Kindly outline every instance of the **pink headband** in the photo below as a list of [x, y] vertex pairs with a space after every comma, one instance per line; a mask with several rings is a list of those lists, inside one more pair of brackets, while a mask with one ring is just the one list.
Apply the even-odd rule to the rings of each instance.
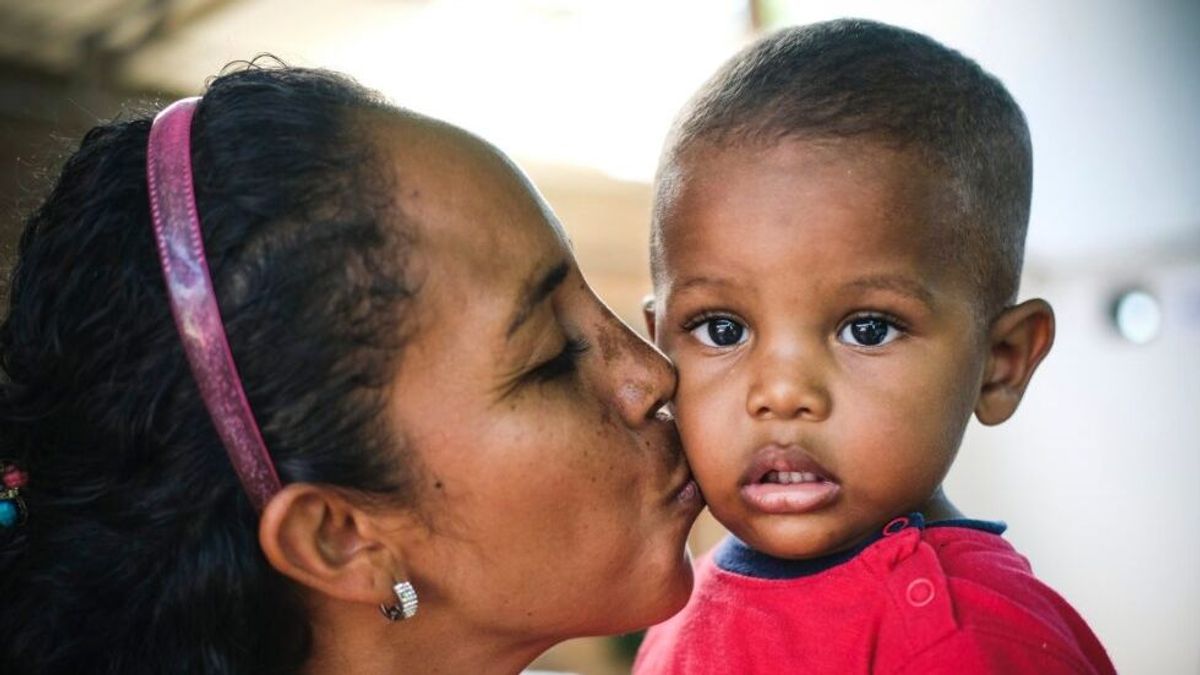
[[225, 334], [204, 252], [199, 219], [195, 202], [190, 149], [190, 126], [200, 97], [181, 99], [161, 111], [152, 123], [147, 150], [147, 177], [155, 237], [174, 319], [192, 372], [217, 432], [245, 489], [256, 509], [261, 512], [271, 497], [281, 489], [281, 483], [246, 398]]

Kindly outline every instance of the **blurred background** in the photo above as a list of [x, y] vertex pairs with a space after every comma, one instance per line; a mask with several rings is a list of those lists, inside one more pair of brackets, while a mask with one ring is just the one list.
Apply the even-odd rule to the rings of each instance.
[[[227, 63], [268, 51], [292, 64], [344, 70], [404, 106], [454, 122], [496, 142], [526, 168], [566, 224], [586, 275], [617, 313], [641, 330], [639, 300], [649, 289], [646, 252], [651, 179], [662, 138], [677, 108], [720, 63], [754, 37], [779, 26], [845, 16], [870, 17], [920, 30], [969, 55], [1004, 81], [1029, 117], [1035, 148], [1035, 186], [1023, 295], [1049, 298], [1058, 313], [1058, 341], [1015, 419], [997, 428], [971, 427], [946, 489], [970, 516], [1007, 520], [1010, 540], [1031, 559], [1036, 572], [1075, 604], [1106, 644], [1119, 670], [1130, 673], [1200, 673], [1200, 2], [1193, 0], [922, 1], [742, 0], [166, 0], [0, 0], [0, 257], [7, 277], [22, 213], [35, 206], [60, 160], [87, 128], [127, 110], [196, 92]], [[626, 672], [635, 637], [572, 640], [541, 658], [536, 667], [598, 675]], [[692, 536], [697, 554], [721, 538], [721, 529], [705, 516]]]

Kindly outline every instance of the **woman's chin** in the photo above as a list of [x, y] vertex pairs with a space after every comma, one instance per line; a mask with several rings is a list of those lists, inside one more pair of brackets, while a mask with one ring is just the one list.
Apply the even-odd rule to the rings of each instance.
[[648, 625], [653, 625], [666, 620], [683, 609], [689, 600], [694, 586], [694, 575], [690, 553], [685, 549], [679, 571], [666, 587], [671, 590], [664, 593], [664, 600], [661, 612], [655, 616], [651, 618]]
[[663, 570], [658, 583], [651, 586], [647, 599], [652, 597], [653, 601], [637, 619], [635, 623], [621, 632], [640, 630], [662, 622], [682, 610], [690, 598], [694, 583], [694, 575], [690, 552], [686, 547], [672, 560], [673, 564]]

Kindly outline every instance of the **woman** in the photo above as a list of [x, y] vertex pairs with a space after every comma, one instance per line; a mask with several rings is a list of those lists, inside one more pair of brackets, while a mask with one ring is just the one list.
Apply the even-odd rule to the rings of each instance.
[[584, 282], [553, 213], [500, 151], [452, 126], [389, 107], [371, 92], [327, 71], [251, 68], [214, 79], [202, 99], [175, 105], [155, 122], [141, 118], [99, 127], [89, 133], [22, 235], [0, 347], [5, 379], [0, 390], [0, 456], [9, 459], [9, 503], [19, 503], [21, 519], [0, 537], [0, 672], [507, 673], [519, 671], [544, 649], [568, 637], [626, 631], [662, 620], [684, 605], [692, 583], [683, 540], [701, 505], [669, 422], [657, 414], [675, 386], [668, 362], [614, 318]]

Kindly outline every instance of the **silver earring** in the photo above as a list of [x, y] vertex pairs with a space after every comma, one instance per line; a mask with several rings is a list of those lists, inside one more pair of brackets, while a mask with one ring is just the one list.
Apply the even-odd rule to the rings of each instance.
[[390, 605], [382, 603], [379, 608], [384, 617], [393, 622], [398, 620], [411, 618], [416, 614], [418, 607], [418, 596], [412, 584], [407, 581], [399, 581], [393, 585], [393, 591], [397, 598], [398, 602]]

